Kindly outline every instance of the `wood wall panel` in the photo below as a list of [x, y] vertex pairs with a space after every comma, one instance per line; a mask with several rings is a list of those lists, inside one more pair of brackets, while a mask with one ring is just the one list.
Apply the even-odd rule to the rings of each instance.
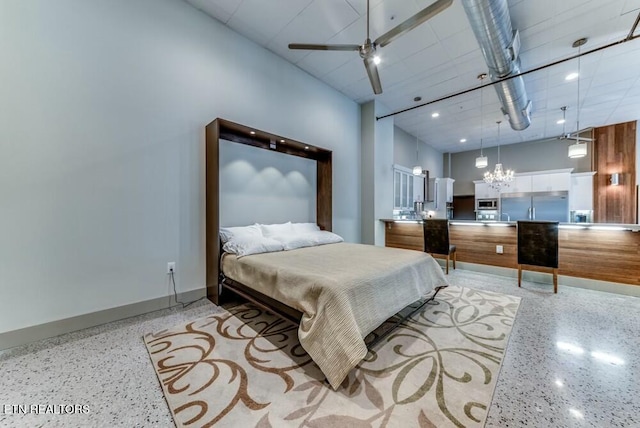
[[[559, 229], [559, 274], [569, 276], [627, 284], [640, 285], [640, 232], [618, 231]], [[450, 240], [457, 248], [457, 261], [517, 269], [517, 233], [515, 226], [506, 227], [472, 226], [450, 225]], [[387, 246], [417, 250], [422, 250], [423, 246], [422, 224], [403, 224], [387, 222], [385, 229]], [[504, 254], [496, 254], [496, 245], [503, 245]], [[546, 271], [547, 270], [531, 268], [530, 270]]]
[[[636, 222], [637, 203], [636, 198], [636, 133], [637, 121], [628, 122], [594, 129], [594, 159], [596, 174], [594, 182], [594, 222], [631, 224]], [[620, 185], [614, 187], [610, 183], [610, 178], [613, 173], [620, 173]]]

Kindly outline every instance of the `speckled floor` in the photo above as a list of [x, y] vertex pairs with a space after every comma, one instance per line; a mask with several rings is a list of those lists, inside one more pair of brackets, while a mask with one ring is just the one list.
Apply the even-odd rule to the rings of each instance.
[[[513, 279], [461, 270], [450, 271], [449, 279], [454, 285], [495, 291], [520, 296], [522, 300], [485, 427], [633, 427], [640, 426], [640, 309], [640, 299], [600, 292], [560, 286], [558, 295], [553, 295], [551, 285], [524, 282], [520, 290]], [[142, 340], [142, 334], [171, 327], [181, 322], [198, 318], [218, 309], [205, 300], [183, 310], [174, 309], [161, 311], [62, 336], [0, 353], [0, 427], [69, 426], [98, 427], [128, 426], [172, 426], [172, 420]], [[14, 405], [58, 405], [48, 409], [60, 413], [60, 405], [80, 405], [79, 412], [71, 414], [18, 414]]]

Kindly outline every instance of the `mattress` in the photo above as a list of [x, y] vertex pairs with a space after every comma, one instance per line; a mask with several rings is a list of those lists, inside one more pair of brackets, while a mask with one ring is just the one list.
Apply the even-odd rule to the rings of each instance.
[[430, 294], [436, 287], [447, 286], [447, 281], [438, 263], [428, 254], [416, 251], [349, 243], [336, 243], [292, 250], [251, 255], [239, 258], [231, 254], [223, 254], [221, 265], [224, 275], [302, 312], [302, 317], [298, 332], [300, 344], [324, 373], [333, 388], [337, 389], [347, 375], [367, 354], [367, 348], [363, 338], [387, 319], [408, 305]]

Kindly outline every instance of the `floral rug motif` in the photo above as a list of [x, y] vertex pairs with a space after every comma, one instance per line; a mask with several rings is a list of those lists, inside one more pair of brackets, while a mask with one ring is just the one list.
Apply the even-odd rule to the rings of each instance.
[[[324, 381], [324, 376], [298, 343], [296, 326], [250, 304], [240, 305], [223, 314], [212, 315], [168, 330], [146, 335], [144, 339], [176, 425], [182, 427], [228, 426], [233, 427], [483, 427], [520, 300], [509, 295], [450, 286], [439, 293], [434, 304], [428, 304], [410, 319], [398, 326], [382, 342], [378, 343], [335, 391]], [[389, 320], [366, 339], [372, 339], [390, 325]]]

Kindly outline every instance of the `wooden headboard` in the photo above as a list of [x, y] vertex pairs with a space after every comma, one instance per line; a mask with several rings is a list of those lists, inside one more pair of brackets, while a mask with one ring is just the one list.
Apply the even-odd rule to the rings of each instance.
[[221, 253], [219, 235], [219, 155], [220, 139], [259, 148], [314, 160], [317, 162], [316, 199], [316, 220], [320, 228], [328, 231], [332, 231], [332, 152], [325, 149], [218, 118], [206, 126], [206, 272], [207, 298], [216, 304], [220, 304], [219, 287], [219, 259]]

